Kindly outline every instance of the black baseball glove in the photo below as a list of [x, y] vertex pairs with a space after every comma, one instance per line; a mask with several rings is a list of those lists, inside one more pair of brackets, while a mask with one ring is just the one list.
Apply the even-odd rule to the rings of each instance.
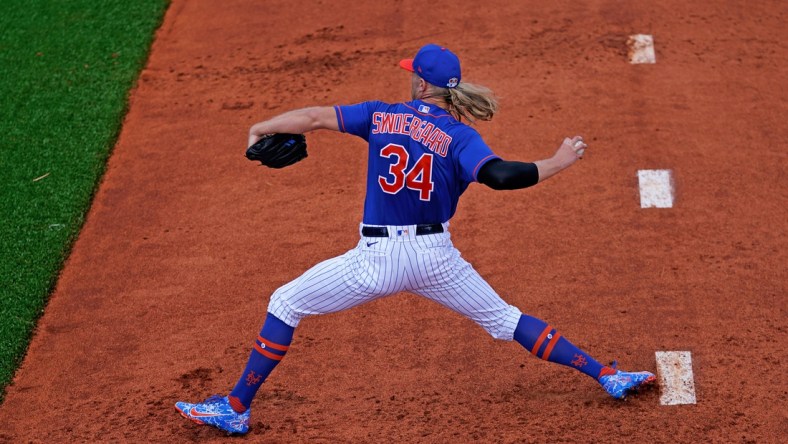
[[280, 134], [278, 133], [265, 136], [247, 149], [246, 156], [249, 160], [256, 160], [271, 168], [281, 168], [289, 166], [307, 157], [306, 142], [304, 135], [300, 134]]

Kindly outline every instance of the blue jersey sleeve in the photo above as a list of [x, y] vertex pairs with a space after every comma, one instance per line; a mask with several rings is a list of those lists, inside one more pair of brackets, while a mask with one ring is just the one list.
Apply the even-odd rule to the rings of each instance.
[[368, 141], [371, 127], [372, 114], [383, 102], [375, 101], [370, 101], [352, 105], [334, 106], [337, 117], [338, 126], [340, 131], [358, 136]]
[[460, 140], [458, 146], [454, 148], [455, 158], [459, 165], [459, 170], [462, 180], [467, 183], [476, 182], [479, 170], [483, 165], [491, 160], [501, 158], [494, 154], [492, 150], [475, 130], [468, 128], [469, 130]]

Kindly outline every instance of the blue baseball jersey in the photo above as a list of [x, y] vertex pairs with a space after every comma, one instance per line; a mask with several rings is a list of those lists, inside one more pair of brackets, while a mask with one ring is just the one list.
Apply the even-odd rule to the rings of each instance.
[[478, 170], [488, 161], [498, 158], [474, 129], [458, 121], [440, 107], [417, 100], [405, 103], [389, 104], [377, 100], [348, 106], [335, 106], [340, 131], [359, 136], [367, 141], [369, 147], [367, 183], [363, 223], [371, 225], [409, 225], [447, 222], [454, 214], [460, 197], [471, 182], [477, 181]]

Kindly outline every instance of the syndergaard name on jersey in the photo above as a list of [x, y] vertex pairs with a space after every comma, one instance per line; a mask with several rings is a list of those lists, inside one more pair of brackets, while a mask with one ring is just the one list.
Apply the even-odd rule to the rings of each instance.
[[396, 113], [374, 112], [372, 116], [372, 134], [395, 134], [406, 135], [425, 146], [431, 151], [443, 157], [446, 157], [452, 137], [433, 124], [414, 115], [409, 113]]

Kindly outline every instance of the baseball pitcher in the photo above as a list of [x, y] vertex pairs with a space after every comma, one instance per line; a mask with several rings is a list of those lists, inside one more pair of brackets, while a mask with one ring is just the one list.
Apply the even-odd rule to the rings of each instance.
[[448, 223], [456, 211], [459, 198], [471, 183], [478, 182], [499, 191], [532, 187], [571, 166], [582, 157], [587, 145], [581, 136], [566, 137], [552, 157], [534, 162], [506, 161], [495, 154], [475, 129], [463, 122], [492, 119], [498, 104], [490, 89], [462, 81], [459, 57], [446, 48], [430, 43], [420, 49], [413, 59], [401, 60], [400, 66], [411, 73], [411, 101], [392, 104], [376, 101], [343, 106], [307, 108], [291, 111], [251, 126], [246, 157], [277, 169], [289, 166], [307, 157], [304, 133], [324, 128], [357, 136], [368, 142], [368, 161], [365, 204], [358, 245], [343, 255], [321, 262], [272, 294], [263, 328], [256, 339], [247, 364], [233, 390], [227, 396], [217, 395], [197, 404], [178, 402], [175, 407], [183, 416], [195, 422], [210, 425], [230, 433], [247, 433], [252, 400], [262, 384], [288, 351], [295, 329], [305, 317], [345, 310], [378, 298], [405, 291], [428, 298], [470, 319], [496, 339], [517, 342], [537, 358], [571, 367], [595, 379], [613, 398], [623, 398], [632, 391], [656, 381], [650, 372], [626, 372], [604, 365], [563, 337], [554, 327], [505, 302], [452, 244]]

